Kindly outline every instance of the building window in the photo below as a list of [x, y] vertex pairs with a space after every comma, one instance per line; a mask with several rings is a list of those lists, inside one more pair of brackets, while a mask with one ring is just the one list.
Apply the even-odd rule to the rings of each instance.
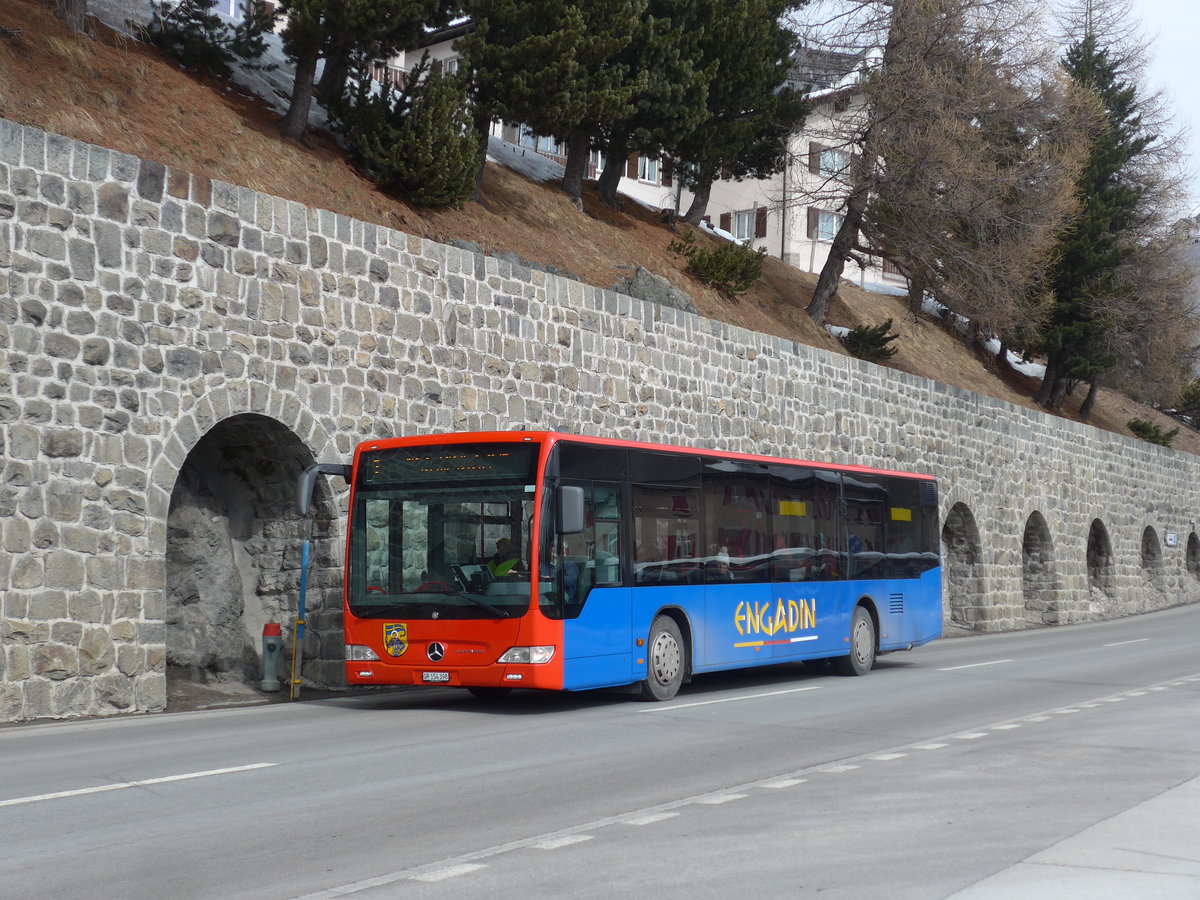
[[733, 236], [739, 240], [748, 240], [753, 236], [754, 218], [754, 210], [738, 211], [733, 215]]
[[832, 176], [841, 179], [846, 177], [849, 158], [847, 152], [831, 148], [823, 148], [820, 153], [820, 159], [819, 168], [822, 175]]
[[657, 184], [659, 180], [659, 161], [657, 157], [652, 158], [640, 155], [638, 163], [638, 179], [642, 181], [647, 181]]
[[816, 236], [818, 240], [825, 241], [832, 241], [840, 228], [843, 217], [834, 213], [819, 211], [817, 219], [817, 231]]
[[454, 75], [458, 74], [460, 61], [458, 57], [444, 60], [443, 67], [443, 71], [445, 75]]

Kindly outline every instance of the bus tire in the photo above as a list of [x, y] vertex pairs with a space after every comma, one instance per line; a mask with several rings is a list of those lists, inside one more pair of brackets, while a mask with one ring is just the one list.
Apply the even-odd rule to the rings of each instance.
[[470, 694], [479, 699], [492, 701], [502, 699], [506, 697], [511, 693], [513, 689], [509, 687], [497, 686], [471, 686], [466, 688]]
[[876, 639], [874, 621], [866, 608], [860, 605], [855, 608], [850, 627], [850, 652], [848, 656], [835, 658], [834, 663], [835, 670], [840, 674], [847, 676], [859, 676], [866, 675], [872, 667], [876, 657]]
[[648, 701], [668, 701], [676, 695], [684, 679], [686, 655], [684, 642], [678, 625], [671, 616], [660, 615], [652, 622], [647, 648], [647, 675], [641, 686], [640, 699]]

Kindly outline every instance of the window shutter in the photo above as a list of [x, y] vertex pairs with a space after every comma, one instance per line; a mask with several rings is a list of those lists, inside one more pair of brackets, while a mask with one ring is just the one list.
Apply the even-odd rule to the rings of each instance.
[[627, 161], [626, 177], [633, 179], [638, 179], [639, 156], [636, 152], [629, 154]]
[[732, 225], [731, 213], [721, 213], [719, 219], [719, 228], [724, 231], [731, 232], [731, 223]]
[[755, 237], [759, 238], [763, 238], [767, 236], [767, 207], [758, 207], [755, 212]]
[[819, 144], [815, 142], [810, 142], [809, 147], [809, 156], [808, 167], [811, 174], [820, 174], [820, 170], [821, 154], [824, 148]]
[[661, 181], [663, 186], [668, 187], [672, 187], [672, 182], [673, 170], [671, 160], [664, 158], [661, 162]]
[[733, 171], [731, 167], [726, 166], [722, 168], [720, 176], [722, 180], [729, 180], [733, 178]]
[[815, 208], [809, 207], [807, 210], [807, 237], [811, 239], [817, 237], [819, 224], [819, 211]]

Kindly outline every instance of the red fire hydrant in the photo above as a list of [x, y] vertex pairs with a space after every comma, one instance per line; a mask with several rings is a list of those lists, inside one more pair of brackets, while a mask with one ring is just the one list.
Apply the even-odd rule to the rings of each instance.
[[266, 692], [277, 692], [280, 688], [280, 682], [278, 678], [278, 668], [283, 649], [283, 643], [281, 627], [278, 623], [269, 622], [264, 625], [262, 636], [263, 677], [261, 684], [261, 689]]

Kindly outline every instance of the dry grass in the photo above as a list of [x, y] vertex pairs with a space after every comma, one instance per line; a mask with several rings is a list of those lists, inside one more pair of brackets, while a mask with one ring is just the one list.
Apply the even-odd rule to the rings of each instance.
[[[192, 76], [155, 51], [101, 28], [96, 38], [71, 36], [40, 2], [6, 0], [0, 10], [0, 26], [24, 29], [16, 41], [0, 40], [0, 116], [216, 178], [432, 239], [458, 238], [474, 241], [490, 252], [514, 251], [524, 257], [571, 272], [587, 282], [609, 288], [640, 264], [689, 292], [703, 315], [841, 353], [841, 345], [803, 312], [816, 278], [767, 258], [762, 281], [735, 304], [689, 278], [667, 246], [673, 236], [651, 213], [630, 203], [621, 213], [607, 208], [592, 191], [584, 197], [588, 215], [580, 215], [555, 186], [532, 184], [504, 168], [489, 167], [485, 180], [485, 205], [469, 203], [457, 209], [424, 210], [382, 193], [347, 165], [330, 139], [316, 134], [303, 146], [279, 138], [275, 116], [258, 101], [220, 83]], [[838, 325], [877, 324], [890, 317], [901, 335], [892, 367], [1032, 408], [1031, 384], [998, 373], [937, 324], [912, 322], [898, 298], [868, 293], [844, 282], [830, 319]], [[1117, 393], [1102, 391], [1093, 424], [1127, 435], [1126, 421], [1135, 416], [1172, 428], [1170, 419]], [[1175, 441], [1178, 448], [1200, 454], [1200, 435], [1186, 428]]]

